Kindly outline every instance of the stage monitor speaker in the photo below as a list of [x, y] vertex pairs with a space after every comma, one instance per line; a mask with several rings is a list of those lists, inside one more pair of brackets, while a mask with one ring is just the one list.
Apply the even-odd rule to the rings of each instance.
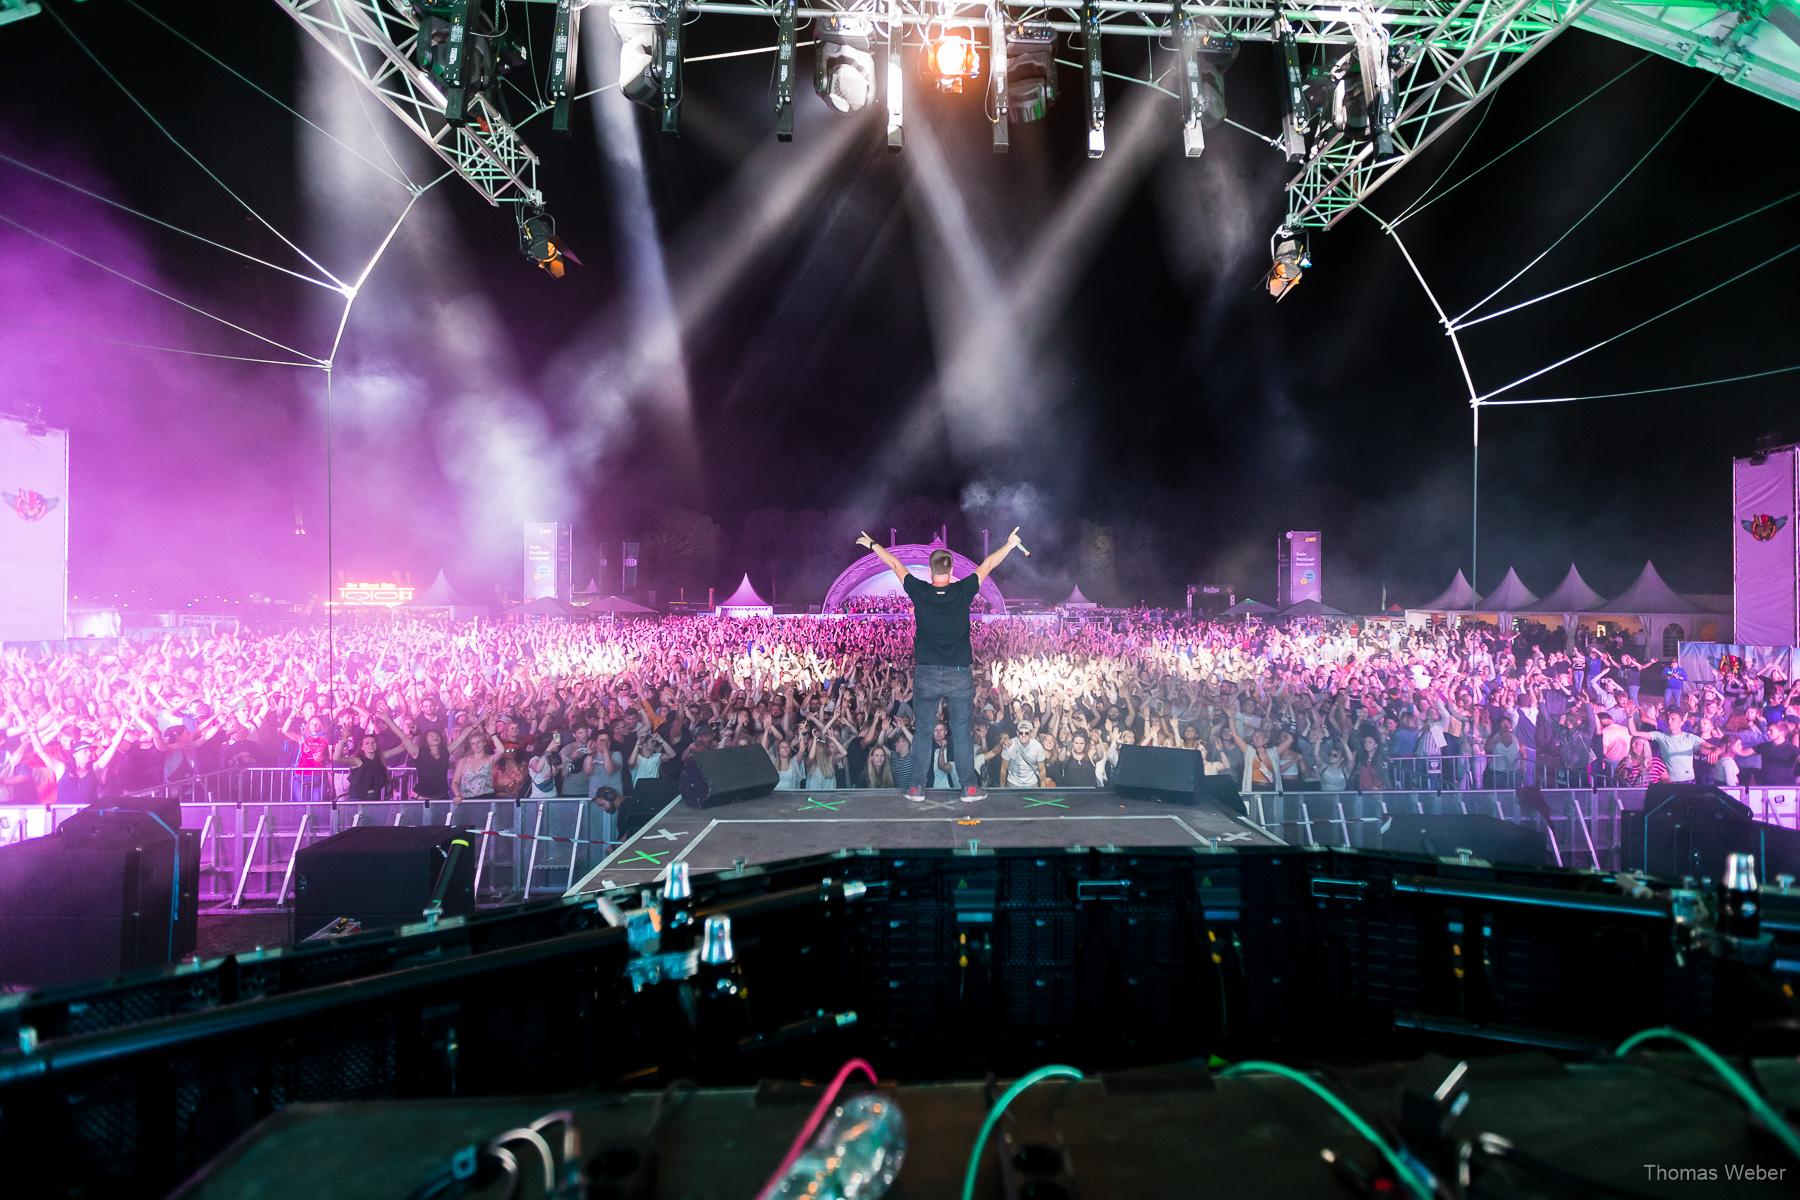
[[1204, 778], [1203, 759], [1198, 751], [1177, 748], [1124, 745], [1119, 747], [1117, 763], [1110, 775], [1109, 785], [1122, 795], [1171, 801], [1187, 804], [1196, 803]]
[[198, 837], [193, 831], [169, 830], [146, 813], [104, 812], [100, 804], [68, 818], [55, 834], [0, 847], [0, 983], [38, 988], [104, 980], [124, 972], [167, 966], [193, 953], [196, 935], [199, 862]]
[[630, 796], [626, 798], [618, 814], [617, 834], [621, 840], [629, 839], [642, 829], [681, 794], [681, 784], [678, 780], [655, 778], [637, 781]]
[[66, 819], [59, 828], [67, 829], [72, 825], [78, 826], [83, 820], [114, 814], [123, 815], [128, 813], [153, 814], [174, 831], [182, 827], [181, 801], [175, 796], [121, 796], [105, 798], [76, 812]]
[[757, 745], [722, 748], [690, 755], [684, 767], [680, 781], [680, 793], [688, 806], [701, 809], [756, 799], [771, 794], [778, 780], [776, 769], [767, 752]]
[[1393, 852], [1449, 858], [1466, 849], [1472, 857], [1496, 864], [1531, 867], [1546, 867], [1551, 861], [1544, 829], [1480, 814], [1393, 814], [1380, 836], [1380, 849]]
[[1642, 811], [1625, 810], [1621, 820], [1621, 865], [1672, 881], [1685, 877], [1722, 879], [1726, 855], [1737, 852], [1755, 854], [1763, 880], [1800, 869], [1800, 832], [1754, 821], [1749, 808], [1713, 786], [1689, 784], [1656, 784], [1647, 790]]
[[341, 832], [300, 850], [295, 859], [294, 940], [301, 940], [340, 917], [353, 918], [364, 930], [395, 927], [420, 920], [459, 839], [469, 843], [455, 858], [453, 872], [441, 907], [443, 916], [468, 916], [474, 912], [474, 875], [480, 836], [449, 826], [361, 826]]

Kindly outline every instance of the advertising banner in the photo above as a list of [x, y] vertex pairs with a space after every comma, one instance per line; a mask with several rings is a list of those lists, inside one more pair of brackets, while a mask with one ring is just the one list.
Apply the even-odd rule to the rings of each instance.
[[0, 582], [0, 642], [60, 640], [66, 636], [65, 611], [67, 592], [68, 533], [68, 433], [0, 417]]

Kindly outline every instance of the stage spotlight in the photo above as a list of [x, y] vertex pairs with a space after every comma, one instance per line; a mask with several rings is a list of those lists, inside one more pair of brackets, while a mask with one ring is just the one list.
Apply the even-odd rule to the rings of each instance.
[[497, 29], [482, 7], [482, 0], [406, 0], [406, 4], [419, 24], [420, 33], [415, 43], [415, 61], [443, 86], [445, 121], [456, 127], [468, 122], [470, 98], [478, 94], [493, 94], [502, 75], [525, 64], [525, 50], [507, 34], [505, 25]]
[[981, 57], [971, 35], [964, 33], [946, 33], [928, 44], [922, 61], [928, 75], [939, 91], [961, 94], [967, 83], [981, 75]]
[[538, 209], [526, 215], [522, 212], [519, 227], [520, 249], [527, 259], [557, 280], [564, 276], [567, 264], [581, 265], [579, 258], [558, 238], [554, 219], [546, 210]]
[[1235, 57], [1237, 45], [1234, 39], [1218, 30], [1211, 18], [1196, 16], [1178, 3], [1176, 17], [1183, 76], [1183, 146], [1186, 157], [1199, 157], [1204, 151], [1204, 130], [1218, 127], [1225, 117], [1224, 82], [1223, 74]]
[[1303, 272], [1312, 265], [1304, 237], [1284, 228], [1277, 231], [1271, 242], [1272, 267], [1265, 277], [1263, 286], [1278, 303], [1301, 280]]
[[569, 133], [572, 110], [571, 93], [576, 77], [580, 38], [580, 19], [583, 11], [571, 0], [557, 0], [557, 9], [553, 24], [547, 91], [552, 103], [552, 131], [563, 135]]
[[617, 83], [620, 92], [633, 102], [654, 108], [658, 89], [657, 65], [658, 59], [658, 40], [661, 23], [655, 8], [646, 5], [638, 6], [620, 4], [609, 9], [609, 20], [621, 43], [620, 62]]
[[873, 28], [869, 18], [856, 15], [835, 15], [825, 19], [816, 32], [814, 87], [821, 99], [836, 111], [846, 113], [858, 111], [868, 106], [875, 97], [875, 69], [872, 38]]
[[1007, 67], [1006, 90], [1007, 116], [1013, 123], [1026, 123], [1043, 119], [1057, 95], [1054, 49], [1055, 34], [1046, 23], [1016, 24], [1009, 30], [1006, 40]]

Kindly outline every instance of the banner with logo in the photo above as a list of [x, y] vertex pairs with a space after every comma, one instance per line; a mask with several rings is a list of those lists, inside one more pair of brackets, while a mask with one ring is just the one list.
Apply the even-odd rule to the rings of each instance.
[[0, 642], [60, 640], [65, 636], [68, 542], [68, 443], [66, 430], [48, 430], [11, 419], [0, 419]]
[[1791, 447], [1767, 454], [1762, 462], [1742, 458], [1733, 462], [1734, 640], [1752, 645], [1789, 646], [1800, 644], [1800, 556], [1797, 551], [1800, 523], [1796, 497], [1800, 497], [1800, 452]]
[[1279, 551], [1283, 571], [1278, 590], [1278, 607], [1284, 608], [1306, 600], [1322, 601], [1322, 533], [1314, 531], [1286, 531]]

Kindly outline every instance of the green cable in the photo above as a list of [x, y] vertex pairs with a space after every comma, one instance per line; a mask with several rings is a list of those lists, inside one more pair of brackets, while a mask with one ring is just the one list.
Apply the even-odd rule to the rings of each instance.
[[1042, 1080], [1055, 1077], [1064, 1077], [1079, 1081], [1085, 1078], [1080, 1069], [1064, 1065], [1048, 1065], [1032, 1071], [1014, 1082], [1001, 1096], [984, 1120], [969, 1159], [962, 1192], [962, 1200], [973, 1200], [981, 1154], [994, 1127], [1005, 1110], [1021, 1093]]
[[1739, 1072], [1703, 1042], [1673, 1028], [1662, 1027], [1644, 1030], [1626, 1039], [1615, 1051], [1615, 1056], [1624, 1057], [1637, 1047], [1649, 1041], [1662, 1040], [1674, 1041], [1684, 1046], [1714, 1070], [1764, 1123], [1796, 1159], [1800, 1159], [1800, 1136]]
[[1433, 1186], [1419, 1176], [1415, 1170], [1396, 1154], [1381, 1135], [1339, 1097], [1306, 1074], [1284, 1065], [1266, 1061], [1248, 1060], [1221, 1071], [1221, 1077], [1227, 1078], [1254, 1072], [1274, 1074], [1300, 1084], [1328, 1105], [1351, 1126], [1353, 1130], [1377, 1149], [1388, 1164], [1401, 1184], [1423, 1200], [1433, 1200], [1435, 1193]]

